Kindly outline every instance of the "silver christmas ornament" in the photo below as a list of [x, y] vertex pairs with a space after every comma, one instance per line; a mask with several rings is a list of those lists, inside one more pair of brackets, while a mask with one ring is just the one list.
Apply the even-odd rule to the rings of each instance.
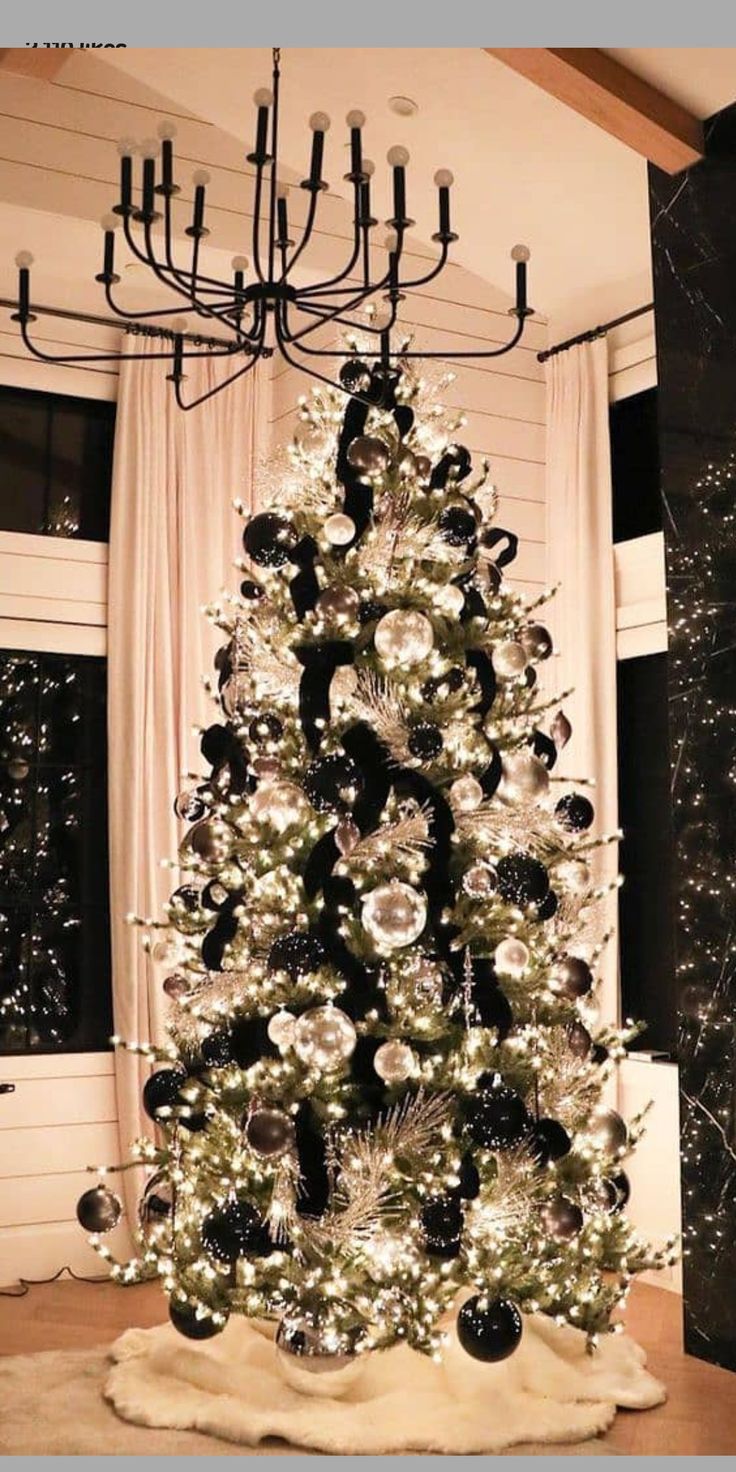
[[561, 709], [556, 714], [551, 723], [550, 728], [550, 734], [553, 741], [558, 750], [563, 748], [568, 742], [572, 734], [572, 727], [570, 722]]
[[192, 989], [192, 984], [188, 978], [181, 973], [175, 972], [165, 978], [163, 982], [163, 990], [166, 996], [173, 1000], [177, 1000], [188, 995]]
[[82, 1194], [77, 1204], [77, 1217], [81, 1226], [90, 1233], [103, 1234], [113, 1230], [120, 1218], [122, 1210], [122, 1203], [114, 1193], [100, 1184]]
[[273, 1015], [270, 1019], [267, 1028], [268, 1039], [282, 1050], [288, 1049], [293, 1044], [296, 1024], [296, 1019], [289, 1011], [281, 1010]]
[[316, 1315], [285, 1318], [279, 1323], [276, 1336], [276, 1351], [279, 1368], [286, 1383], [303, 1396], [338, 1398], [346, 1393], [355, 1382], [362, 1368], [360, 1357], [355, 1354], [355, 1340], [345, 1333], [320, 1323]]
[[576, 1000], [590, 992], [593, 982], [592, 973], [588, 965], [582, 958], [572, 955], [564, 955], [555, 962], [549, 977], [549, 986], [554, 993], [569, 1000]]
[[306, 808], [306, 800], [302, 789], [292, 782], [275, 780], [263, 782], [249, 800], [249, 811], [258, 823], [267, 824], [278, 833], [284, 833], [290, 827], [302, 821]]
[[325, 538], [330, 545], [339, 546], [347, 546], [352, 540], [356, 532], [355, 524], [350, 517], [343, 513], [333, 513], [326, 519], [323, 529]]
[[229, 854], [233, 836], [229, 826], [214, 817], [197, 823], [187, 836], [188, 845], [196, 855], [206, 861], [221, 861]]
[[356, 591], [350, 587], [336, 585], [327, 588], [321, 593], [316, 602], [316, 612], [327, 621], [334, 624], [344, 624], [356, 618], [360, 603], [360, 598]]
[[494, 952], [494, 966], [499, 975], [514, 977], [519, 977], [524, 973], [529, 961], [530, 953], [524, 942], [514, 937], [508, 937], [499, 943]]
[[480, 898], [490, 893], [493, 888], [493, 882], [491, 872], [485, 865], [475, 864], [468, 869], [463, 876], [462, 887], [467, 894], [474, 898]]
[[434, 604], [444, 614], [457, 617], [461, 614], [465, 603], [465, 596], [461, 588], [455, 584], [449, 583], [439, 589], [434, 596]]
[[577, 1204], [562, 1194], [543, 1205], [540, 1214], [543, 1226], [548, 1235], [560, 1242], [568, 1242], [578, 1235], [583, 1225], [583, 1213]]
[[301, 1061], [309, 1067], [320, 1072], [330, 1072], [340, 1068], [351, 1056], [356, 1044], [356, 1030], [350, 1018], [338, 1008], [330, 1005], [311, 1008], [299, 1017], [294, 1030], [294, 1048]]
[[512, 640], [501, 641], [494, 648], [491, 655], [491, 660], [494, 671], [501, 679], [514, 679], [523, 674], [527, 664], [527, 656], [522, 644]]
[[138, 1217], [140, 1229], [147, 1241], [161, 1233], [156, 1231], [166, 1224], [171, 1216], [174, 1198], [174, 1189], [172, 1183], [163, 1171], [157, 1171], [148, 1180], [138, 1206]]
[[363, 898], [361, 919], [364, 928], [378, 945], [388, 950], [399, 949], [411, 944], [418, 939], [425, 927], [427, 918], [427, 901], [423, 893], [402, 881], [394, 880], [387, 884], [379, 886]]
[[499, 798], [508, 803], [514, 803], [529, 800], [540, 800], [546, 793], [549, 786], [549, 775], [547, 769], [539, 759], [528, 751], [509, 752], [503, 759], [501, 780], [497, 790]]
[[522, 630], [519, 637], [528, 659], [535, 661], [544, 661], [551, 655], [553, 646], [551, 635], [545, 627], [539, 624], [533, 624]]
[[244, 1134], [246, 1142], [256, 1155], [266, 1159], [277, 1158], [293, 1147], [295, 1142], [295, 1127], [291, 1118], [282, 1111], [274, 1108], [261, 1107], [255, 1109], [247, 1117], [244, 1123]]
[[373, 477], [382, 474], [390, 463], [390, 451], [386, 444], [375, 436], [359, 436], [350, 443], [347, 452], [347, 458], [350, 465], [362, 476]]
[[610, 1109], [600, 1109], [595, 1111], [589, 1123], [587, 1132], [594, 1142], [602, 1149], [612, 1154], [624, 1149], [628, 1142], [628, 1130], [625, 1122], [617, 1111]]
[[374, 1059], [374, 1068], [379, 1077], [388, 1084], [394, 1084], [403, 1082], [412, 1076], [415, 1070], [417, 1059], [411, 1047], [399, 1040], [388, 1040], [377, 1049]]
[[450, 805], [458, 812], [468, 812], [476, 810], [481, 804], [483, 800], [483, 788], [476, 778], [471, 775], [467, 775], [453, 781], [449, 790]]
[[360, 840], [362, 834], [356, 823], [350, 819], [343, 819], [335, 828], [334, 835], [337, 848], [343, 856], [348, 856], [354, 849]]
[[415, 610], [396, 609], [384, 615], [377, 624], [374, 636], [375, 648], [380, 657], [389, 668], [396, 665], [411, 667], [424, 661], [431, 652], [434, 642], [432, 625], [425, 615]]
[[587, 865], [581, 859], [567, 859], [556, 865], [553, 872], [553, 883], [555, 887], [561, 886], [571, 894], [576, 895], [584, 895], [588, 890], [591, 883], [591, 872]]

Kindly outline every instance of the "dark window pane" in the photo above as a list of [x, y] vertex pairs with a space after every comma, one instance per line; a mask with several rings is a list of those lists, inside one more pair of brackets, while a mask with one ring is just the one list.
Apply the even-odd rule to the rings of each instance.
[[107, 1047], [111, 1029], [106, 778], [106, 673], [104, 660], [81, 656], [22, 654], [0, 651], [0, 868], [0, 912], [6, 919], [0, 931], [0, 1052], [60, 1048], [75, 1051]]
[[0, 387], [0, 529], [100, 541], [108, 539], [115, 407], [112, 403]]
[[657, 413], [657, 389], [653, 388], [612, 404], [609, 412], [613, 495], [613, 540], [619, 542], [662, 530], [662, 509], [660, 489]]
[[619, 810], [624, 835], [619, 864], [625, 881], [620, 894], [620, 949], [622, 1014], [647, 1021], [647, 1030], [632, 1046], [674, 1054], [676, 1039], [676, 1006], [673, 925], [673, 879], [667, 705], [667, 657], [665, 653], [618, 661], [618, 724]]

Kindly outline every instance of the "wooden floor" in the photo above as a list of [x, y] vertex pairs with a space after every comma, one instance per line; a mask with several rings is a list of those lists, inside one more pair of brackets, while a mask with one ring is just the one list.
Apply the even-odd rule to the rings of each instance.
[[[668, 1455], [720, 1455], [736, 1453], [736, 1375], [682, 1354], [681, 1301], [675, 1293], [639, 1284], [632, 1293], [627, 1319], [629, 1331], [647, 1350], [650, 1370], [667, 1385], [669, 1396], [666, 1405], [647, 1412], [620, 1411], [606, 1441], [623, 1454]], [[91, 1347], [109, 1342], [127, 1326], [151, 1326], [165, 1319], [164, 1301], [158, 1285], [150, 1284], [123, 1289], [108, 1284], [88, 1285], [66, 1281], [32, 1288], [25, 1298], [0, 1297], [0, 1354], [23, 1354], [47, 1349]]]

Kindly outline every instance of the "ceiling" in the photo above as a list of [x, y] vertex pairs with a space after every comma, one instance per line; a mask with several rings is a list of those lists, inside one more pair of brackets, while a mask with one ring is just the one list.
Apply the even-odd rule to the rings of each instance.
[[[511, 290], [510, 247], [520, 240], [531, 246], [530, 301], [549, 320], [553, 337], [577, 331], [648, 300], [652, 295], [645, 160], [477, 48], [365, 48], [284, 50], [282, 60], [282, 146], [285, 171], [298, 181], [305, 174], [310, 140], [306, 119], [315, 108], [332, 115], [324, 168], [332, 189], [323, 206], [330, 228], [315, 238], [314, 268], [335, 257], [350, 229], [342, 175], [347, 167], [345, 113], [353, 106], [366, 111], [365, 152], [376, 160], [376, 214], [389, 215], [387, 148], [398, 141], [409, 147], [408, 206], [416, 220], [415, 249], [427, 253], [437, 218], [433, 172], [440, 166], [454, 169], [453, 226], [461, 233], [453, 257], [484, 281]], [[182, 130], [183, 178], [199, 163], [219, 165], [211, 248], [240, 249], [245, 183], [240, 173], [244, 144], [251, 145], [254, 119], [252, 91], [270, 81], [270, 52], [260, 48], [127, 49], [104, 53], [73, 53], [54, 84], [0, 76], [0, 112], [21, 130], [29, 109], [40, 107], [41, 87], [58, 102], [65, 128], [45, 122], [65, 185], [29, 172], [34, 135], [18, 133], [18, 167], [0, 166], [0, 199], [17, 209], [96, 220], [109, 206], [116, 169], [114, 137], [125, 130], [141, 138], [155, 130], [155, 117], [176, 114]], [[703, 117], [736, 98], [736, 49], [626, 49], [611, 54]], [[397, 94], [411, 97], [419, 106], [414, 117], [396, 117], [388, 103]], [[81, 245], [77, 238], [69, 263], [71, 275]]]

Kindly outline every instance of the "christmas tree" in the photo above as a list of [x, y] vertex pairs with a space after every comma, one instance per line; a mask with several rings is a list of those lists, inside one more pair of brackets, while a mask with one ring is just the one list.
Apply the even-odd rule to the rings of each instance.
[[[398, 1341], [436, 1356], [453, 1321], [462, 1346], [479, 1360], [502, 1360], [521, 1340], [524, 1313], [541, 1312], [595, 1336], [607, 1328], [635, 1273], [665, 1261], [637, 1237], [624, 1214], [630, 1187], [621, 1163], [640, 1131], [603, 1102], [604, 1087], [632, 1032], [595, 1023], [595, 968], [606, 940], [596, 925], [596, 849], [618, 835], [593, 836], [594, 809], [587, 795], [554, 776], [555, 762], [571, 733], [557, 696], [542, 695], [537, 671], [553, 650], [536, 604], [503, 587], [502, 570], [515, 556], [516, 538], [493, 524], [495, 501], [487, 464], [478, 475], [429, 385], [385, 361], [369, 366], [356, 352], [341, 368], [343, 391], [320, 386], [305, 403], [287, 466], [275, 465], [267, 507], [245, 520], [246, 581], [209, 612], [226, 636], [217, 658], [219, 717], [200, 738], [210, 775], [178, 795], [175, 812], [190, 825], [178, 855], [183, 879], [168, 905], [170, 1042], [162, 1047], [130, 1044], [157, 1061], [143, 1094], [157, 1137], [137, 1142], [132, 1157], [151, 1171], [140, 1206], [140, 1255], [111, 1269], [122, 1282], [160, 1274], [175, 1328], [195, 1340], [221, 1331], [232, 1313], [276, 1321], [284, 1365], [338, 1370]], [[102, 1236], [121, 1214], [118, 1198], [102, 1183], [81, 1197], [78, 1214], [103, 1256], [113, 1261]]]

